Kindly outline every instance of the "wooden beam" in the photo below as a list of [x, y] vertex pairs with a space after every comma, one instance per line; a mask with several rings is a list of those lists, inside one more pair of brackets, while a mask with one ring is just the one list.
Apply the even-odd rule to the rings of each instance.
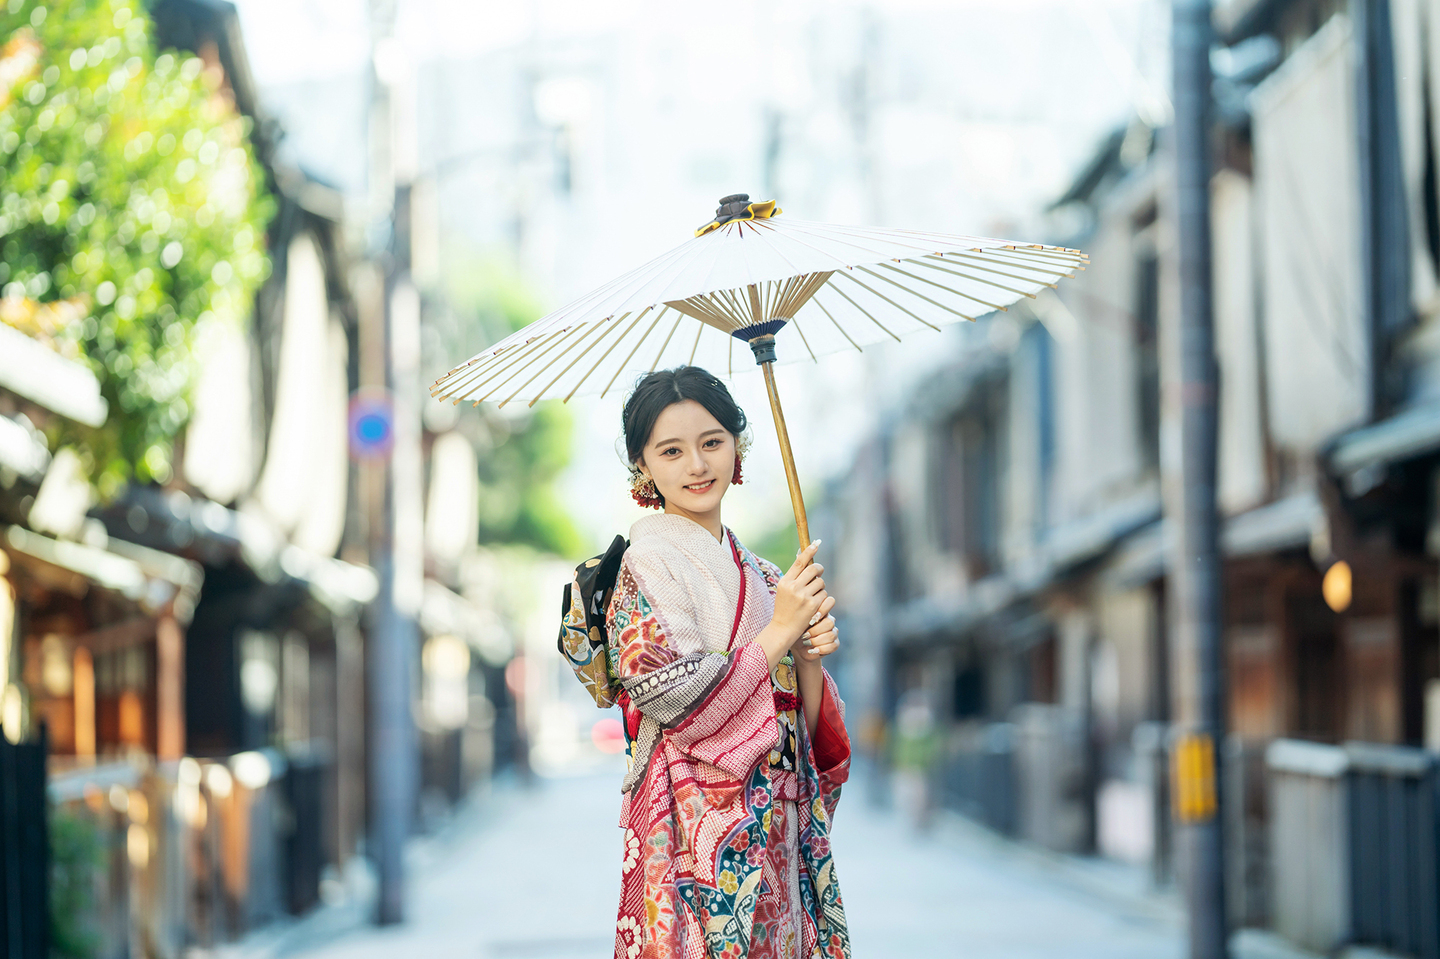
[[74, 752], [77, 757], [93, 758], [96, 754], [95, 683], [94, 663], [91, 651], [82, 644], [75, 648], [73, 656], [72, 685], [74, 724]]
[[156, 661], [157, 665], [156, 708], [156, 753], [159, 761], [178, 760], [184, 756], [185, 740], [184, 695], [184, 630], [171, 612], [167, 611], [156, 623]]
[[155, 639], [158, 622], [157, 618], [152, 616], [141, 616], [86, 633], [76, 635], [74, 639], [77, 644], [86, 647], [94, 655], [105, 654], [149, 642]]

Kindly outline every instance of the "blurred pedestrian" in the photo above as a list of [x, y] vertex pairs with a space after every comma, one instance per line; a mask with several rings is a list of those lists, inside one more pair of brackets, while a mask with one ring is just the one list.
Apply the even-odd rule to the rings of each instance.
[[837, 689], [820, 660], [838, 648], [838, 633], [813, 543], [799, 553], [787, 572], [751, 553], [721, 521], [721, 503], [730, 486], [741, 482], [747, 418], [716, 376], [694, 366], [650, 373], [639, 382], [624, 406], [624, 432], [636, 501], [664, 511], [634, 523], [608, 611], [609, 656], [622, 689], [629, 766], [622, 788], [623, 862], [615, 952], [617, 959], [708, 957], [715, 959], [838, 959], [849, 956], [848, 933], [830, 850], [830, 821], [849, 770], [850, 746]]
[[933, 769], [939, 750], [939, 735], [936, 728], [934, 711], [924, 689], [911, 689], [903, 695], [897, 705], [892, 751], [894, 770], [895, 798], [903, 813], [921, 830], [927, 829], [931, 822], [934, 793], [932, 786]]

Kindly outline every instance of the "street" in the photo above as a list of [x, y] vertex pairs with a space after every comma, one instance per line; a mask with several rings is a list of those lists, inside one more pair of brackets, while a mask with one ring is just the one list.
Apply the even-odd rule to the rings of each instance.
[[[412, 887], [407, 924], [381, 930], [365, 924], [358, 909], [330, 908], [277, 934], [220, 953], [234, 959], [377, 959], [395, 957], [511, 959], [592, 959], [609, 954], [619, 875], [618, 831], [614, 829], [618, 773], [540, 781], [530, 790], [505, 785], [462, 809], [442, 831], [411, 846]], [[921, 956], [962, 956], [968, 959], [1102, 959], [1177, 959], [1184, 954], [1182, 915], [1174, 901], [1142, 894], [1143, 876], [1120, 867], [1051, 855], [1012, 844], [958, 818], [943, 817], [924, 835], [867, 802], [864, 784], [851, 787], [837, 814], [835, 835], [855, 959], [897, 959]], [[1244, 937], [1235, 959], [1306, 959], [1271, 937]]]
[[[734, 650], [804, 640], [834, 678], [858, 761], [830, 839], [855, 959], [939, 956], [1090, 959], [1440, 959], [1440, 32], [1440, 0], [965, 0], [455, 3], [448, 0], [4, 0], [0, 14], [0, 959], [556, 959], [610, 956], [623, 859], [617, 751], [687, 725], [723, 767], [771, 716], [757, 668], [758, 708], [728, 713]], [[812, 543], [816, 566], [777, 582], [745, 553], [790, 565]], [[788, 941], [798, 916], [777, 903], [774, 927], [743, 948]], [[706, 959], [739, 959], [740, 936], [711, 927]], [[808, 680], [775, 696], [776, 715], [817, 704]], [[664, 938], [671, 912], [638, 904], [632, 920]], [[778, 766], [800, 762], [804, 737], [778, 736]], [[729, 847], [753, 868], [764, 845], [735, 835]], [[714, 869], [724, 899], [742, 897], [743, 876]], [[836, 901], [811, 844], [820, 908]], [[676, 845], [677, 868], [719, 830]]]

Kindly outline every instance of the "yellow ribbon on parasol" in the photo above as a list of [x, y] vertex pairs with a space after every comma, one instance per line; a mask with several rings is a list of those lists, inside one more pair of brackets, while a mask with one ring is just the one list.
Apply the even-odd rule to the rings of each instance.
[[706, 234], [733, 220], [767, 219], [779, 215], [783, 212], [774, 200], [750, 202], [748, 194], [734, 194], [721, 199], [715, 219], [694, 231], [696, 237]]

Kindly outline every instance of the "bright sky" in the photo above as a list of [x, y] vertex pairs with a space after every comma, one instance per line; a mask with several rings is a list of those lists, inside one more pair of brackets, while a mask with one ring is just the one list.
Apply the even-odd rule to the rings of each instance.
[[[869, 4], [837, 0], [731, 0], [727, 2], [398, 0], [394, 35], [422, 71], [418, 129], [421, 169], [444, 169], [438, 213], [442, 247], [511, 249], [548, 306], [561, 304], [684, 241], [726, 192], [774, 190], [784, 209], [802, 218], [1047, 240], [1042, 213], [1109, 129], [1136, 113], [1164, 119], [1168, 6], [1163, 0], [901, 0]], [[362, 196], [366, 73], [370, 47], [369, 0], [238, 0], [249, 57], [266, 103], [291, 133], [290, 147], [307, 168]], [[780, 381], [800, 468], [810, 484], [843, 471], [883, 410], [903, 400], [909, 382], [953, 358], [968, 332], [956, 328], [920, 342], [781, 369]], [[616, 451], [620, 400], [576, 401], [577, 439], [567, 485], [573, 501], [603, 504], [576, 517], [598, 545], [633, 520]], [[734, 390], [755, 423], [755, 450], [730, 523], [756, 532], [784, 521], [788, 503], [760, 379], [753, 373], [736, 377]], [[570, 188], [561, 190], [556, 156], [568, 162]]]

